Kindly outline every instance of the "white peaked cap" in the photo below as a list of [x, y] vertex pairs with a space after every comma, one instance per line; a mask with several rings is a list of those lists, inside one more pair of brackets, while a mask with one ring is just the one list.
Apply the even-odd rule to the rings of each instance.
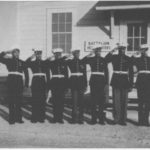
[[63, 52], [63, 49], [59, 48], [56, 48], [52, 50], [53, 53], [62, 52]]
[[141, 44], [140, 48], [142, 49], [147, 48], [149, 48], [149, 45], [147, 44]]
[[92, 48], [93, 50], [98, 48], [102, 48], [102, 44], [96, 44], [92, 46]]
[[70, 50], [72, 51], [70, 52], [74, 52], [79, 51], [80, 53], [81, 49], [82, 48], [75, 48]]
[[120, 47], [127, 47], [128, 45], [128, 43], [124, 42], [120, 42], [116, 44]]

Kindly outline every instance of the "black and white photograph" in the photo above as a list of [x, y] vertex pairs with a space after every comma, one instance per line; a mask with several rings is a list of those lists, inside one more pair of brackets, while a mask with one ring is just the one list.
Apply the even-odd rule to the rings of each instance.
[[150, 110], [150, 1], [130, 1], [84, 0], [80, 1], [62, 0], [54, 0], [52, 1], [0, 1], [0, 104], [0, 148], [150, 148], [150, 118], [149, 114]]

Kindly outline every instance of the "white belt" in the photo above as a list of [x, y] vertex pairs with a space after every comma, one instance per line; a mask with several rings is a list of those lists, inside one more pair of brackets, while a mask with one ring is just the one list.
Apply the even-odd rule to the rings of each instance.
[[58, 74], [60, 75], [52, 75], [52, 78], [64, 78], [64, 75]]
[[114, 71], [114, 73], [119, 74], [128, 74], [128, 72], [124, 71]]
[[71, 73], [71, 76], [83, 76], [83, 73]]
[[23, 76], [23, 73], [17, 72], [10, 72], [7, 74], [12, 75], [18, 75]]
[[141, 74], [140, 73], [146, 74], [150, 74], [150, 70], [142, 70], [137, 73]]
[[104, 72], [91, 72], [92, 75], [104, 75]]
[[33, 76], [46, 76], [46, 74], [42, 73], [34, 73]]

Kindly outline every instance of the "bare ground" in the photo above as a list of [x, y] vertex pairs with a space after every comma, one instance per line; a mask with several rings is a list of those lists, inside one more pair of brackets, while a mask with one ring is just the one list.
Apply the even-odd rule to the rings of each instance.
[[[0, 147], [15, 148], [37, 147], [50, 148], [96, 148], [134, 148], [132, 147], [141, 148], [150, 148], [150, 127], [141, 127], [137, 126], [137, 111], [131, 108], [128, 112], [128, 122], [127, 126], [113, 125], [107, 123], [105, 126], [99, 125], [100, 124], [95, 125], [91, 125], [86, 122], [82, 125], [74, 124], [76, 125], [69, 124], [68, 121], [71, 111], [70, 109], [65, 107], [64, 118], [66, 123], [62, 124], [51, 124], [50, 121], [52, 116], [52, 112], [51, 108], [47, 106], [47, 110], [46, 115], [47, 115], [47, 119], [44, 124], [39, 123], [35, 124], [30, 123], [29, 119], [31, 112], [31, 107], [26, 105], [23, 109], [23, 114], [25, 123], [21, 124], [9, 125], [7, 121], [8, 119], [8, 108], [0, 104]], [[108, 109], [107, 114], [108, 120], [112, 120], [112, 114]], [[87, 114], [85, 114], [85, 119], [86, 121], [90, 120], [90, 116]], [[135, 106], [130, 107], [134, 108]]]

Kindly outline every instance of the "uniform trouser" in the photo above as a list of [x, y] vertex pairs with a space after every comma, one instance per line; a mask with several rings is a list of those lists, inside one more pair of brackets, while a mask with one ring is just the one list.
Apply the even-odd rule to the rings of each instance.
[[[93, 85], [94, 86], [90, 86], [91, 90], [91, 110], [92, 120], [95, 121], [96, 121], [97, 117], [101, 120], [101, 118], [105, 117], [103, 115], [105, 104], [105, 95], [104, 88], [99, 88]], [[98, 112], [97, 109], [97, 105], [98, 107]]]
[[75, 120], [78, 118], [80, 120], [84, 119], [83, 118], [83, 113], [84, 109], [83, 104], [83, 97], [84, 93], [83, 90], [79, 89], [73, 89], [71, 90], [72, 96], [72, 119]]
[[150, 91], [146, 90], [148, 89], [143, 90], [141, 89], [137, 89], [138, 97], [138, 105], [139, 103], [138, 110], [138, 115], [139, 123], [142, 124], [148, 124], [149, 122], [149, 118], [150, 104], [150, 95], [149, 93]]
[[23, 86], [23, 81], [22, 76], [16, 75], [10, 75], [9, 74], [7, 83], [8, 87], [8, 98], [9, 114], [9, 122], [21, 121], [22, 119], [22, 109], [21, 111], [22, 102]]
[[127, 114], [127, 104], [128, 94], [128, 90], [126, 89], [121, 89], [113, 87], [113, 105], [114, 109], [113, 111], [114, 121], [117, 123], [126, 122]]
[[43, 77], [33, 77], [32, 84], [32, 88], [31, 86], [32, 92], [32, 115], [31, 120], [34, 121], [43, 121], [45, 118], [45, 114], [46, 98], [46, 85], [45, 78]]
[[52, 96], [53, 106], [53, 110], [54, 120], [57, 121], [61, 121], [63, 118], [64, 102], [65, 93], [64, 89], [57, 87], [59, 88], [56, 88], [52, 89]]

